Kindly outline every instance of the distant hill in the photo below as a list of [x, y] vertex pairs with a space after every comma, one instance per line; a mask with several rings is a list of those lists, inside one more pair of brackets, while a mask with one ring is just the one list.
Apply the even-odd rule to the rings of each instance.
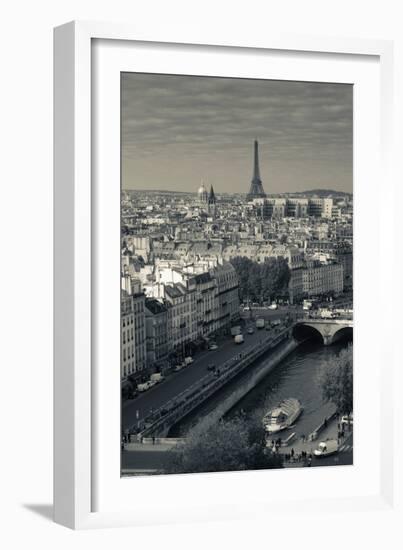
[[[352, 193], [350, 193], [328, 189], [312, 189], [298, 192], [273, 193], [268, 195], [277, 196], [316, 196], [321, 198], [325, 198], [329, 196], [336, 197], [343, 197], [347, 196], [352, 197]], [[148, 189], [126, 189], [125, 191], [129, 194], [143, 193], [150, 194], [156, 194], [183, 195], [196, 194], [196, 191], [188, 191]], [[219, 195], [237, 195], [242, 196], [246, 193], [223, 192]]]
[[123, 190], [129, 194], [143, 193], [152, 194], [189, 194], [193, 193], [194, 194], [196, 192], [188, 191], [169, 190], [147, 189], [125, 189], [127, 190]]
[[313, 196], [315, 195], [321, 198], [325, 198], [329, 196], [336, 197], [352, 196], [352, 193], [345, 192], [341, 191], [337, 191], [330, 189], [314, 189], [310, 190], [307, 190], [300, 192], [287, 193], [290, 195], [302, 196], [300, 195], [309, 196]]

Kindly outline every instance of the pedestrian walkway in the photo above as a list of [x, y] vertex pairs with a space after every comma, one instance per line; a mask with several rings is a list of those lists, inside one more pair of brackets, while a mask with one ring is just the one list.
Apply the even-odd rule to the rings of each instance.
[[345, 444], [344, 444], [340, 446], [338, 452], [349, 452], [353, 450], [353, 445]]
[[122, 477], [123, 476], [127, 476], [134, 475], [138, 476], [145, 475], [149, 475], [158, 474], [159, 472], [158, 470], [154, 469], [146, 469], [126, 468], [121, 470]]
[[156, 452], [163, 452], [171, 450], [177, 443], [179, 440], [172, 438], [172, 441], [167, 441], [167, 437], [164, 442], [160, 442], [157, 440], [153, 443], [148, 441], [142, 443], [138, 441], [124, 444], [124, 450], [126, 451], [147, 452], [151, 451]]
[[[321, 441], [325, 441], [331, 439], [338, 439], [339, 443], [338, 453], [347, 453], [353, 450], [351, 436], [353, 433], [353, 429], [346, 429], [342, 438], [338, 437], [339, 427], [337, 417], [327, 423], [326, 428], [321, 429], [316, 440], [310, 440], [304, 436], [293, 440], [287, 445], [282, 445], [275, 450], [285, 458], [285, 467], [302, 467], [308, 464], [310, 457], [313, 458], [313, 453]], [[136, 473], [140, 473], [141, 467], [147, 470], [147, 465], [154, 456], [156, 461], [158, 454], [162, 458], [160, 454], [171, 450], [182, 439], [170, 438], [151, 438], [145, 438], [143, 442], [137, 441], [128, 442], [124, 444], [125, 457], [125, 461], [133, 462], [129, 457], [139, 453], [143, 455], [143, 459], [138, 463], [133, 464]], [[268, 447], [272, 446], [270, 441]]]
[[[318, 432], [316, 439], [312, 440], [307, 437], [303, 436], [297, 439], [291, 440], [288, 444], [277, 447], [277, 452], [285, 456], [286, 461], [293, 463], [299, 463], [302, 467], [310, 457], [313, 457], [313, 452], [318, 446], [320, 442], [330, 440], [330, 439], [337, 440], [339, 444], [338, 452], [347, 452], [352, 450], [352, 445], [349, 445], [347, 441], [353, 433], [353, 428], [348, 429], [347, 426], [344, 430], [343, 435], [340, 433], [341, 428], [337, 418], [334, 418], [326, 423], [327, 425]], [[271, 441], [269, 445], [271, 448]]]

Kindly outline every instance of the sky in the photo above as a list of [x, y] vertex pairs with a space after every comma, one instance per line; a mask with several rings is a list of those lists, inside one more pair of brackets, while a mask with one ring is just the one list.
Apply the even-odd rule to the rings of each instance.
[[320, 188], [352, 192], [353, 88], [348, 84], [319, 83], [128, 73], [123, 73], [121, 82], [122, 152], [122, 189], [197, 191], [201, 181], [208, 187], [212, 184], [216, 192], [248, 193], [253, 167], [253, 142], [256, 138], [259, 143], [260, 174], [266, 194], [294, 192]]

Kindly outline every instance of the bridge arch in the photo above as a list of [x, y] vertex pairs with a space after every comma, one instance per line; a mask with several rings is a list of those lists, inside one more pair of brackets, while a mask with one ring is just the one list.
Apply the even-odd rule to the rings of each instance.
[[307, 324], [300, 323], [295, 325], [293, 331], [293, 337], [298, 341], [303, 341], [309, 339], [313, 339], [324, 343], [323, 334], [317, 328]]
[[341, 328], [335, 332], [334, 332], [331, 343], [333, 344], [333, 343], [344, 340], [352, 341], [353, 339], [353, 328], [351, 327], [343, 327]]
[[341, 340], [352, 340], [353, 334], [352, 321], [342, 322], [338, 321], [332, 322], [328, 320], [317, 320], [307, 319], [296, 324], [293, 330], [293, 336], [296, 340], [300, 341], [313, 338], [317, 339], [319, 334], [320, 339], [325, 346], [330, 345]]

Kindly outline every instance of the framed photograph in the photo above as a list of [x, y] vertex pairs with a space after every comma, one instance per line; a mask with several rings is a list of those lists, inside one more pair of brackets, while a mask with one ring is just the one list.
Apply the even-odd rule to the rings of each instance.
[[387, 211], [378, 200], [393, 201], [390, 152], [392, 131], [392, 46], [390, 42], [278, 35], [254, 42], [235, 37], [227, 42], [207, 34], [203, 44], [185, 36], [152, 37], [124, 25], [71, 23], [55, 28], [55, 521], [73, 528], [82, 528], [258, 517], [304, 508], [310, 514], [319, 509], [377, 510], [393, 506], [393, 422], [392, 377], [394, 359], [386, 326], [373, 322], [374, 312], [392, 308], [385, 291], [391, 275], [380, 266], [394, 244], [381, 238], [391, 230]]

